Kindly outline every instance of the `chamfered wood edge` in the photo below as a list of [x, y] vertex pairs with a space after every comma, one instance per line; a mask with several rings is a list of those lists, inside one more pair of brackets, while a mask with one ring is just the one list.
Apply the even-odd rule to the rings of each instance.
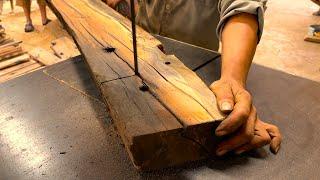
[[[111, 105], [115, 105], [115, 103], [108, 103], [109, 101], [104, 94], [103, 97], [108, 111], [112, 118], [118, 133], [123, 141], [129, 156], [134, 165], [138, 170], [145, 171], [156, 170], [169, 167], [173, 167], [185, 164], [191, 162], [205, 159], [213, 156], [217, 145], [220, 140], [214, 134], [216, 127], [220, 124], [219, 120], [207, 123], [189, 126], [186, 128], [181, 125], [180, 127], [175, 127], [169, 130], [165, 130], [154, 133], [133, 136], [127, 131], [123, 129], [121, 123], [119, 123], [122, 118], [117, 119], [118, 115], [114, 115], [114, 107], [110, 109]], [[136, 76], [124, 78], [102, 83], [100, 86], [97, 86], [103, 94], [104, 89], [106, 84], [116, 81], [123, 81], [124, 79], [137, 78]], [[152, 98], [158, 103], [161, 104], [156, 98]], [[153, 97], [151, 93], [147, 92], [148, 95]], [[173, 116], [168, 110], [167, 112]], [[174, 120], [179, 123], [177, 119]], [[165, 109], [165, 107], [161, 106]]]
[[[213, 156], [217, 145], [220, 140], [219, 138], [215, 136], [215, 130], [221, 121], [217, 121], [184, 127], [180, 124], [174, 124], [177, 122], [170, 112], [160, 113], [164, 115], [160, 121], [167, 118], [166, 122], [172, 120], [173, 124], [166, 128], [162, 128], [152, 131], [148, 131], [149, 127], [143, 123], [153, 121], [157, 123], [158, 121], [151, 118], [157, 118], [157, 115], [146, 115], [134, 117], [129, 117], [135, 114], [135, 110], [129, 110], [130, 107], [135, 108], [134, 106], [144, 106], [144, 103], [152, 105], [154, 111], [160, 111], [165, 109], [149, 92], [138, 92], [143, 97], [139, 97], [139, 99], [130, 99], [138, 96], [136, 92], [138, 88], [136, 87], [130, 88], [130, 83], [135, 85], [140, 84], [132, 81], [141, 81], [136, 77], [129, 77], [103, 83], [100, 87], [109, 112], [114, 121], [117, 131], [124, 143], [130, 158], [137, 169], [145, 171], [146, 170], [152, 170], [181, 165], [193, 161], [201, 160]], [[130, 115], [122, 113], [126, 110], [132, 112]], [[120, 98], [122, 101], [116, 98], [126, 96], [129, 101], [124, 98]], [[118, 97], [114, 97], [116, 93]], [[141, 102], [140, 98], [144, 98]], [[128, 108], [128, 103], [131, 103]], [[132, 125], [139, 125], [133, 127]]]
[[[129, 149], [131, 153], [136, 155], [134, 158], [134, 163], [137, 168], [144, 171], [162, 169], [160, 168], [175, 167], [181, 165], [185, 165], [186, 163], [191, 162], [202, 160], [215, 156], [215, 152], [217, 147], [216, 145], [221, 142], [221, 138], [215, 136], [214, 133], [216, 128], [220, 123], [222, 121], [211, 122], [192, 126], [185, 129], [184, 128], [168, 131], [163, 132], [159, 132], [156, 134], [150, 134], [133, 138], [133, 142]], [[146, 152], [139, 156], [135, 153], [141, 151]], [[148, 147], [144, 149], [140, 147]]]

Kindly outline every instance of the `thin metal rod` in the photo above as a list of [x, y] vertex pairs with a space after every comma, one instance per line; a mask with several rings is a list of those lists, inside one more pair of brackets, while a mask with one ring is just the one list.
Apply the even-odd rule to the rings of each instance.
[[134, 67], [135, 75], [139, 75], [138, 63], [137, 50], [137, 45], [136, 34], [135, 13], [134, 0], [130, 0], [131, 12], [132, 29], [133, 46], [134, 58]]

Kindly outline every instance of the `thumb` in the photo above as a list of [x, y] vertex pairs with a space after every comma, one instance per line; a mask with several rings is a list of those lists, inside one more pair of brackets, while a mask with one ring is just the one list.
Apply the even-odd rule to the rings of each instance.
[[233, 110], [234, 104], [234, 98], [231, 86], [225, 83], [214, 82], [210, 87], [210, 88], [216, 96], [219, 109], [224, 113], [229, 113]]

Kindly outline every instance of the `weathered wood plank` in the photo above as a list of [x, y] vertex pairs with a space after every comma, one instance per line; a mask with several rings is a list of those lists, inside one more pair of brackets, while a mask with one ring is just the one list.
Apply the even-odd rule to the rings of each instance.
[[[201, 79], [174, 56], [164, 54], [158, 47], [162, 43], [139, 27], [137, 30], [139, 67], [140, 76], [135, 76], [133, 70], [133, 59], [131, 29], [130, 21], [120, 15], [104, 4], [96, 0], [47, 0], [49, 5], [65, 24], [68, 30], [75, 40], [81, 52], [84, 56], [91, 72], [107, 103], [112, 117], [133, 162], [139, 169], [153, 169], [180, 164], [192, 160], [198, 160], [212, 155], [215, 143], [214, 128], [224, 117], [217, 108], [215, 97]], [[143, 88], [146, 92], [139, 90], [144, 83], [148, 88]]]
[[214, 135], [214, 130], [219, 123], [200, 124], [195, 126], [190, 126], [185, 129], [170, 112], [166, 109], [147, 91], [145, 92], [138, 89], [144, 84], [140, 78], [134, 76], [107, 82], [102, 84], [101, 89], [102, 94], [108, 104], [110, 114], [125, 145], [130, 157], [137, 168], [144, 170], [155, 169], [182, 164], [189, 161], [193, 161], [203, 159], [211, 155], [214, 151], [214, 146], [218, 139]]
[[2, 49], [9, 46], [17, 46], [21, 43], [23, 42], [21, 41], [12, 41], [14, 42], [10, 42], [3, 45], [0, 45], [0, 49]]
[[60, 62], [61, 60], [57, 57], [51, 53], [44, 49], [40, 47], [38, 47], [28, 52], [32, 59], [39, 62], [40, 63], [47, 66], [50, 65]]
[[17, 56], [18, 56], [24, 53], [23, 49], [21, 48], [23, 47], [17, 46], [9, 46], [7, 47], [6, 47], [1, 50], [0, 51], [0, 61], [11, 58]]
[[[223, 118], [217, 107], [214, 95], [196, 74], [182, 64], [176, 57], [165, 55], [157, 46], [162, 44], [152, 36], [145, 32], [140, 28], [138, 28], [138, 52], [140, 71], [141, 76], [149, 86], [152, 93], [169, 109], [177, 116], [179, 120], [186, 125], [190, 125], [194, 124], [207, 122]], [[133, 68], [132, 40], [130, 27], [128, 27], [129, 21], [125, 18], [110, 16], [115, 13], [112, 9], [106, 6], [111, 15], [97, 10], [86, 0], [82, 0], [78, 1], [74, 0], [67, 1], [61, 0], [52, 0], [53, 3], [57, 3], [58, 7], [72, 7], [72, 11], [68, 17], [77, 17], [75, 18], [69, 18], [72, 24], [81, 24], [86, 30], [103, 44], [114, 47], [116, 54]], [[167, 65], [168, 62], [172, 64]]]
[[0, 62], [0, 70], [8, 68], [12, 66], [13, 66], [29, 61], [29, 57], [30, 59], [29, 55], [25, 54], [26, 55], [23, 55], [10, 59], [3, 61]]
[[11, 38], [9, 37], [2, 37], [4, 38], [0, 38], [0, 45], [2, 45], [13, 42], [15, 41]]
[[112, 47], [107, 44], [103, 44], [103, 42], [98, 39], [85, 28], [82, 24], [86, 21], [82, 19], [82, 15], [78, 13], [75, 9], [70, 6], [63, 1], [49, 2], [49, 6], [52, 2], [52, 8], [59, 7], [59, 12], [56, 10], [56, 14], [61, 17], [66, 25], [68, 31], [73, 37], [81, 53], [84, 56], [94, 78], [97, 83], [101, 84], [101, 83], [113, 80], [134, 75], [134, 73], [130, 67], [122, 60], [118, 58], [116, 54], [108, 53], [105, 49], [108, 47]]
[[51, 42], [51, 44], [50, 48], [54, 51], [55, 55], [59, 57], [62, 60], [66, 60], [76, 56], [79, 56], [80, 54], [80, 53], [76, 46], [70, 38], [66, 37], [61, 37]]
[[310, 42], [320, 43], [320, 37], [315, 36], [311, 36], [307, 35], [308, 36], [305, 36], [304, 40]]
[[2, 76], [0, 76], [0, 82], [2, 82], [18, 77], [23, 75], [34, 71], [40, 68], [41, 67], [43, 67], [40, 64], [36, 63], [31, 65], [30, 65], [22, 68], [15, 71], [10, 72]]
[[0, 76], [4, 76], [6, 74], [16, 71], [31, 65], [36, 64], [36, 62], [32, 60], [15, 66], [9, 67], [11, 68], [4, 69], [0, 71]]

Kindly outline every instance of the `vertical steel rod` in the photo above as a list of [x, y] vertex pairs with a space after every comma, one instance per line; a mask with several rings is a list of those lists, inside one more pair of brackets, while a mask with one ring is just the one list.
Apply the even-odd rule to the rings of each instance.
[[134, 67], [135, 75], [139, 75], [138, 63], [137, 48], [136, 31], [135, 13], [134, 0], [130, 0], [131, 12], [132, 29], [133, 46], [134, 58]]

